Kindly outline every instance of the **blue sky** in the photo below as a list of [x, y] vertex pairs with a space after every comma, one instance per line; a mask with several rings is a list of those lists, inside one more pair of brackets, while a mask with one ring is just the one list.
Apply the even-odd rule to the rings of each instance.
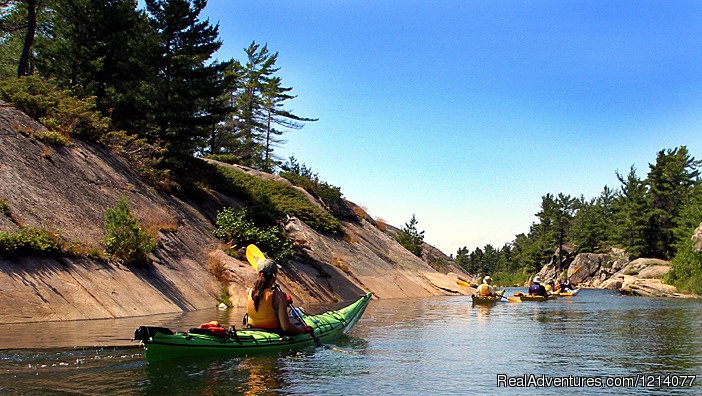
[[330, 184], [339, 186], [347, 199], [365, 207], [373, 217], [400, 227], [415, 214], [426, 241], [450, 255], [464, 245], [471, 249], [490, 243], [498, 247], [529, 229], [545, 193], [563, 193], [591, 198], [600, 194], [603, 186], [618, 187], [615, 171], [627, 172], [632, 164], [644, 178], [658, 151], [686, 144], [694, 157], [702, 159], [702, 1], [412, 1], [332, 1], [328, 0], [274, 1], [211, 0], [202, 15], [219, 24], [223, 46], [217, 55], [218, 59], [244, 59], [244, 47], [254, 40], [279, 53], [279, 74], [298, 97], [288, 102], [287, 108], [297, 115], [320, 119], [286, 135], [289, 142], [276, 152], [285, 158], [292, 154]]

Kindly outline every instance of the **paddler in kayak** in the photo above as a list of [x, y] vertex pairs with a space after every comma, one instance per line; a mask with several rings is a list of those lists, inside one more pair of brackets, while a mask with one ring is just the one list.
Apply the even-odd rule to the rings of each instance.
[[497, 296], [497, 295], [494, 289], [491, 285], [491, 277], [486, 275], [483, 279], [483, 283], [476, 288], [476, 295], [486, 297], [489, 296], [493, 297]]
[[297, 326], [291, 322], [288, 313], [288, 296], [278, 288], [276, 284], [278, 266], [273, 259], [266, 259], [258, 265], [258, 276], [253, 288], [247, 289], [247, 325], [253, 328], [269, 330], [275, 332], [280, 332], [291, 335], [295, 335], [305, 333], [311, 333], [315, 330], [310, 326]]
[[573, 288], [569, 281], [570, 280], [562, 280], [559, 285], [561, 290], [567, 292], [572, 292]]
[[528, 291], [528, 295], [531, 296], [542, 296], [548, 298], [549, 294], [545, 287], [541, 284], [541, 279], [538, 275], [533, 278], [533, 282]]

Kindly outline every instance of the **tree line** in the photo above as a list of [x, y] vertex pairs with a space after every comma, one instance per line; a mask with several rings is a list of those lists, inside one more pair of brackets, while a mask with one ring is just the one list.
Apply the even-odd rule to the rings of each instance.
[[658, 151], [655, 162], [650, 164], [646, 179], [640, 179], [633, 165], [626, 174], [615, 172], [620, 184], [616, 189], [605, 186], [599, 196], [587, 200], [584, 196], [574, 197], [563, 193], [547, 194], [542, 197], [540, 209], [528, 233], [517, 234], [515, 239], [501, 247], [489, 245], [471, 251], [465, 247], [458, 249], [455, 260], [470, 273], [489, 274], [495, 273], [516, 274], [533, 274], [552, 259], [563, 269], [563, 247], [568, 246], [573, 253], [606, 252], [615, 247], [624, 249], [632, 259], [643, 257], [673, 260], [674, 267], [670, 277], [675, 281], [702, 276], [702, 253], [691, 254], [691, 236], [702, 221], [702, 181], [700, 177], [700, 161], [691, 156], [686, 146]]
[[145, 9], [139, 9], [137, 0], [0, 0], [0, 78], [42, 78], [80, 98], [94, 98], [97, 110], [109, 119], [113, 129], [125, 130], [164, 148], [167, 156], [175, 165], [184, 156], [215, 154], [230, 154], [241, 164], [268, 171], [275, 169], [282, 162], [273, 152], [284, 141], [280, 136], [316, 119], [297, 116], [284, 108], [285, 102], [295, 97], [277, 74], [278, 52], [271, 52], [267, 46], [253, 42], [245, 48], [246, 60], [231, 59], [222, 61], [212, 58], [223, 43], [219, 37], [219, 25], [200, 17], [207, 0], [145, 0]]

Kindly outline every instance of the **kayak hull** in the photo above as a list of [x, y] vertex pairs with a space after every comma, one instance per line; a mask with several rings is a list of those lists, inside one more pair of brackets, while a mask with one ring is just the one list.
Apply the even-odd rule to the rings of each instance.
[[479, 296], [475, 294], [471, 295], [472, 303], [476, 305], [489, 305], [494, 304], [502, 300], [502, 297], [505, 291], [501, 290], [495, 293], [498, 295], [496, 297], [488, 296]]
[[[314, 338], [309, 334], [304, 334], [289, 336], [263, 330], [245, 329], [229, 332], [222, 337], [212, 335], [183, 332], [173, 333], [164, 328], [163, 332], [158, 332], [144, 340], [145, 356], [148, 362], [152, 363], [157, 361], [182, 358], [211, 357], [236, 357], [267, 353], [284, 350], [295, 349], [316, 345]], [[317, 315], [308, 316], [303, 314], [302, 318], [305, 324], [314, 328], [314, 334], [320, 342], [327, 342], [333, 340], [351, 330], [361, 317], [370, 301], [372, 294], [368, 293], [355, 302], [341, 309]]]

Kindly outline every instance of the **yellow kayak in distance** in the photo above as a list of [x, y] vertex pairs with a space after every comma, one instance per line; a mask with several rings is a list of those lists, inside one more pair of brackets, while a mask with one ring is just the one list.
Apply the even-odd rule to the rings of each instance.
[[475, 304], [479, 304], [484, 305], [497, 303], [497, 302], [501, 301], [503, 295], [505, 291], [506, 290], [501, 290], [496, 292], [497, 296], [480, 296], [475, 294], [471, 295], [472, 303]]
[[553, 294], [558, 296], [561, 297], [571, 297], [577, 295], [577, 294], [580, 290], [581, 289], [576, 289], [574, 290], [566, 291], [562, 291], [560, 290], [553, 293]]
[[554, 295], [547, 297], [536, 295], [527, 295], [523, 293], [519, 292], [514, 292], [514, 296], [519, 298], [522, 301], [540, 301], [555, 300], [557, 297]]

